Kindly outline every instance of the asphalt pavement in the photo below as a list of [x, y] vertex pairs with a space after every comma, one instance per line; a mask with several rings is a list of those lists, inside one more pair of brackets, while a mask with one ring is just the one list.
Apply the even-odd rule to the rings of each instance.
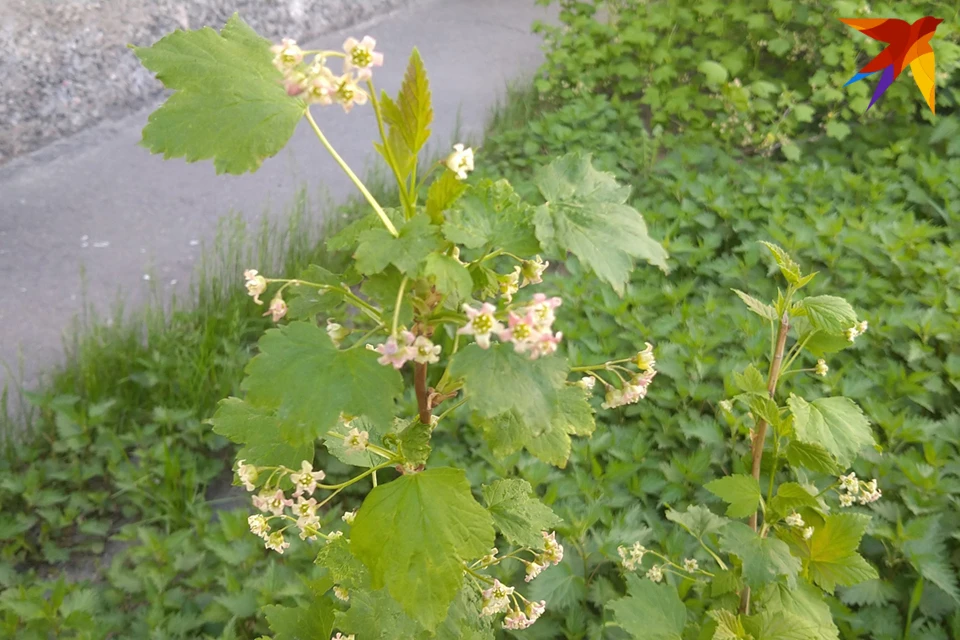
[[[354, 187], [313, 136], [305, 121], [286, 148], [254, 174], [217, 177], [211, 161], [188, 164], [181, 159], [163, 160], [138, 145], [142, 128], [155, 105], [117, 121], [107, 122], [0, 167], [0, 326], [0, 362], [17, 371], [22, 362], [24, 386], [33, 387], [43, 372], [63, 359], [62, 337], [85, 304], [106, 315], [121, 295], [129, 308], [147, 301], [151, 287], [159, 287], [163, 295], [186, 292], [203, 244], [213, 242], [219, 218], [235, 210], [253, 223], [269, 210], [280, 216], [300, 188], [327, 193], [336, 202], [354, 194]], [[302, 44], [315, 48], [339, 49], [347, 35], [372, 35], [387, 58], [373, 79], [392, 94], [399, 88], [410, 50], [418, 46], [430, 77], [435, 117], [431, 149], [446, 150], [458, 125], [464, 137], [478, 138], [492, 110], [511, 82], [531, 77], [542, 60], [539, 37], [531, 33], [532, 23], [549, 15], [532, 0], [424, 0], [344, 32], [331, 33]], [[319, 125], [350, 166], [360, 171], [375, 160], [372, 144], [378, 133], [370, 106], [356, 108], [348, 115], [335, 106], [313, 109]], [[0, 387], [16, 378], [0, 369]]]

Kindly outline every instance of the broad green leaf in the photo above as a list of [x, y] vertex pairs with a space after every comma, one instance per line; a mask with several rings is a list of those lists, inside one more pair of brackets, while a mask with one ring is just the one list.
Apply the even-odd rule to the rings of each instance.
[[827, 516], [824, 525], [816, 530], [808, 545], [808, 554], [804, 562], [806, 570], [812, 581], [832, 595], [837, 585], [850, 586], [860, 582], [878, 577], [876, 570], [857, 553], [860, 541], [871, 518], [862, 514], [844, 513]]
[[369, 585], [370, 577], [369, 573], [361, 561], [352, 554], [348, 539], [341, 537], [329, 541], [321, 546], [314, 563], [326, 568], [335, 584], [351, 590], [365, 588]]
[[399, 451], [405, 462], [410, 464], [417, 465], [426, 463], [431, 451], [431, 440], [432, 426], [423, 424], [418, 421], [414, 421], [405, 428], [400, 434]]
[[842, 335], [848, 329], [854, 326], [857, 322], [856, 313], [850, 304], [842, 298], [834, 296], [825, 295], [804, 298], [799, 303], [813, 328], [831, 335]]
[[666, 512], [667, 519], [680, 525], [696, 538], [701, 539], [706, 535], [720, 532], [730, 521], [726, 518], [716, 515], [707, 507], [700, 505], [690, 505], [685, 512], [678, 512], [671, 509]]
[[382, 106], [383, 116], [389, 127], [399, 132], [406, 146], [412, 154], [418, 153], [430, 136], [430, 125], [433, 119], [429, 83], [422, 59], [418, 51], [415, 47], [411, 54], [403, 81], [396, 101], [385, 100]]
[[787, 252], [777, 245], [767, 242], [761, 242], [773, 255], [783, 275], [790, 283], [797, 284], [800, 280], [802, 276], [799, 266]]
[[717, 625], [711, 640], [754, 640], [745, 630], [739, 615], [731, 611], [725, 610], [712, 610], [707, 613], [715, 622]]
[[743, 523], [731, 522], [721, 534], [720, 541], [721, 549], [736, 556], [741, 560], [743, 579], [748, 585], [758, 587], [775, 580], [782, 576], [786, 578], [789, 584], [793, 585], [801, 566], [800, 560], [792, 555], [788, 546], [782, 541], [772, 537], [761, 538], [759, 534]]
[[523, 354], [516, 353], [512, 344], [492, 344], [489, 349], [483, 349], [474, 343], [460, 350], [453, 358], [450, 367], [450, 375], [454, 378], [464, 378], [464, 396], [470, 409], [483, 417], [490, 418], [515, 410], [520, 418], [544, 430], [549, 426], [559, 400], [558, 391], [565, 383], [567, 366], [563, 360], [557, 357], [548, 357], [532, 360]]
[[323, 639], [329, 638], [333, 629], [334, 615], [333, 606], [329, 598], [318, 596], [313, 596], [308, 604], [295, 607], [288, 607], [273, 605], [265, 607], [263, 611], [273, 633], [273, 640], [290, 640]]
[[450, 241], [470, 249], [501, 249], [524, 257], [539, 253], [540, 246], [531, 223], [532, 208], [517, 195], [508, 181], [502, 180], [497, 181], [483, 180], [470, 188], [459, 200], [454, 208], [448, 212], [443, 228], [443, 234]]
[[838, 120], [831, 120], [827, 122], [825, 129], [828, 137], [834, 138], [841, 141], [851, 134], [851, 130], [850, 126]]
[[243, 445], [238, 453], [238, 458], [245, 459], [248, 464], [259, 466], [286, 466], [297, 470], [303, 460], [313, 461], [314, 455], [313, 437], [297, 424], [285, 424], [278, 418], [273, 410], [253, 406], [237, 398], [230, 397], [221, 401], [215, 414], [209, 421], [215, 432], [226, 437], [236, 444]]
[[656, 584], [649, 580], [644, 580], [630, 573], [627, 577], [627, 596], [608, 604], [607, 608], [611, 609], [618, 624], [636, 640], [680, 640], [686, 623], [687, 612], [674, 587], [666, 584]]
[[767, 387], [767, 382], [762, 375], [752, 363], [745, 370], [743, 374], [736, 372], [733, 373], [734, 384], [744, 393], [762, 395], [760, 396], [769, 397], [769, 393]]
[[569, 251], [578, 257], [583, 264], [622, 295], [635, 263], [635, 259], [643, 259], [667, 272], [667, 253], [660, 244], [651, 238], [641, 214], [626, 203], [631, 188], [618, 185], [612, 174], [594, 170], [589, 156], [569, 154], [536, 171], [534, 180], [546, 202], [537, 208], [534, 217], [537, 238], [548, 253], [562, 258]]
[[819, 504], [815, 496], [805, 489], [801, 484], [793, 482], [782, 483], [778, 488], [777, 493], [770, 501], [768, 507], [768, 512], [772, 515], [776, 514], [783, 515], [787, 515], [793, 511], [805, 507], [819, 509]]
[[[343, 304], [343, 300], [340, 295], [309, 285], [294, 284], [284, 291], [286, 302], [288, 306], [287, 318], [293, 320], [314, 320], [318, 314], [327, 314]], [[299, 280], [319, 285], [338, 285], [343, 280], [341, 276], [317, 265], [311, 265], [297, 276]]]
[[441, 241], [437, 227], [424, 215], [417, 215], [400, 227], [398, 237], [393, 237], [386, 228], [375, 228], [362, 232], [358, 239], [359, 243], [354, 254], [357, 270], [361, 273], [367, 275], [382, 273], [390, 264], [395, 266], [404, 274], [415, 275], [427, 254], [441, 247]]
[[808, 123], [813, 121], [813, 117], [815, 113], [815, 108], [806, 104], [798, 104], [793, 107], [793, 114], [799, 123], [800, 122]]
[[[383, 272], [365, 278], [361, 286], [361, 292], [381, 309], [383, 318], [393, 318], [399, 290], [404, 278], [403, 274], [397, 269], [391, 266]], [[410, 296], [403, 296], [398, 317], [399, 326], [409, 326], [413, 321], [413, 304]]]
[[[772, 584], [758, 594], [757, 600], [765, 611], [775, 616], [781, 616], [792, 622], [791, 627], [780, 627], [779, 632], [789, 638], [790, 628], [802, 631], [805, 635], [799, 636], [808, 640], [838, 640], [839, 632], [834, 623], [830, 607], [825, 601], [822, 591], [807, 583], [801, 582], [793, 589], [781, 584]], [[758, 637], [772, 640], [780, 638], [774, 631], [777, 627], [772, 620], [761, 626], [766, 632]]]
[[760, 504], [761, 496], [759, 485], [756, 479], [751, 476], [736, 474], [713, 480], [703, 487], [729, 504], [726, 516], [733, 518], [740, 518], [748, 516], [756, 512]]
[[565, 465], [571, 449], [571, 435], [589, 435], [594, 429], [594, 420], [586, 393], [578, 387], [566, 384], [567, 365], [561, 358], [550, 357], [533, 360], [515, 352], [510, 344], [495, 344], [485, 351], [475, 344], [461, 350], [453, 359], [450, 371], [453, 378], [462, 378], [469, 408], [478, 415], [477, 423], [484, 431], [485, 437], [496, 455], [508, 455], [524, 447], [539, 459], [561, 468]]
[[351, 546], [354, 555], [362, 560], [371, 572], [373, 589], [386, 587], [393, 598], [399, 602], [408, 615], [429, 630], [434, 630], [444, 619], [463, 582], [463, 562], [472, 561], [487, 553], [493, 545], [495, 536], [492, 518], [474, 499], [463, 471], [447, 468], [436, 468], [402, 477], [377, 487], [367, 495], [352, 527]]
[[576, 609], [582, 607], [588, 596], [587, 583], [583, 563], [578, 554], [566, 554], [559, 565], [547, 568], [538, 578], [531, 583], [527, 597], [534, 601], [543, 600], [552, 604], [552, 609], [558, 611]]
[[819, 445], [835, 457], [842, 468], [849, 467], [863, 448], [876, 444], [868, 421], [858, 406], [850, 399], [843, 397], [822, 398], [809, 403], [801, 397], [791, 394], [788, 405], [793, 416], [793, 427], [796, 440], [803, 443]]
[[702, 60], [697, 68], [705, 77], [708, 84], [717, 85], [721, 84], [727, 81], [728, 77], [728, 71], [723, 65], [711, 60]]
[[755, 395], [750, 397], [749, 406], [751, 411], [755, 417], [766, 421], [766, 422], [779, 430], [781, 424], [780, 409], [776, 403], [768, 396]]
[[806, 443], [792, 440], [787, 447], [786, 456], [791, 465], [798, 467], [802, 467], [815, 472], [833, 475], [845, 468], [840, 466], [837, 461], [828, 451], [818, 444], [814, 443]]
[[759, 614], [745, 617], [743, 621], [745, 629], [752, 640], [814, 640], [816, 629], [812, 622], [806, 621], [791, 613], [784, 611], [764, 611]]
[[439, 225], [444, 222], [444, 212], [450, 209], [458, 200], [468, 188], [469, 183], [458, 179], [453, 171], [444, 171], [431, 185], [428, 191], [426, 203], [426, 211], [427, 215], [433, 223]]
[[563, 522], [553, 511], [535, 496], [529, 483], [521, 479], [502, 479], [482, 487], [482, 495], [487, 508], [493, 518], [494, 524], [507, 541], [515, 545], [542, 549], [543, 542], [542, 531], [550, 531]]
[[351, 592], [347, 611], [337, 617], [336, 628], [343, 633], [367, 640], [395, 640], [399, 638], [410, 639], [423, 637], [424, 631], [422, 627], [408, 616], [398, 602], [391, 597], [386, 589], [372, 591], [364, 589]]
[[296, 423], [311, 438], [321, 437], [337, 425], [341, 413], [367, 417], [375, 423], [388, 424], [393, 420], [394, 401], [402, 391], [402, 378], [395, 369], [378, 364], [376, 354], [365, 349], [337, 350], [325, 330], [312, 323], [296, 322], [266, 332], [259, 341], [259, 353], [246, 367], [247, 376], [241, 386], [247, 393], [247, 401], [254, 406], [276, 410], [279, 418], [285, 423]]
[[779, 319], [775, 308], [737, 289], [732, 289], [747, 306], [754, 313], [766, 319], [773, 321], [778, 321]]
[[462, 263], [450, 256], [438, 253], [431, 253], [426, 258], [423, 268], [423, 276], [435, 285], [438, 291], [447, 296], [449, 301], [454, 304], [469, 299], [473, 290], [473, 282], [470, 273]]
[[863, 607], [870, 605], [875, 606], [887, 604], [898, 598], [899, 593], [895, 585], [882, 579], [874, 579], [861, 582], [852, 586], [839, 589], [838, 596], [843, 603], [849, 606]]
[[[364, 232], [375, 229], [385, 229], [384, 225], [377, 213], [371, 213], [357, 219], [344, 227], [325, 240], [327, 248], [332, 251], [339, 251], [354, 250], [359, 242], [360, 237]], [[402, 210], [393, 208], [385, 208], [385, 212], [395, 227], [401, 227], [405, 220]]]
[[150, 115], [140, 143], [154, 153], [162, 153], [165, 158], [184, 157], [188, 163], [213, 158], [217, 173], [240, 174], [258, 169], [266, 158], [276, 155], [286, 145], [307, 107], [301, 100], [288, 96], [282, 84], [282, 76], [272, 63], [271, 43], [258, 35], [235, 13], [219, 34], [209, 27], [193, 31], [174, 31], [150, 47], [132, 47], [135, 53], [146, 68], [153, 72], [166, 88], [175, 91], [164, 104]]
[[915, 519], [907, 525], [905, 533], [908, 539], [903, 543], [903, 553], [920, 575], [937, 586], [957, 602], [960, 602], [960, 589], [958, 589], [956, 573], [950, 561], [950, 552], [942, 533], [939, 515]]
[[[446, 638], [460, 640], [495, 640], [495, 629], [500, 626], [498, 618], [494, 616], [483, 616], [477, 614], [482, 608], [482, 595], [472, 584], [463, 588], [449, 609], [447, 617], [430, 639], [441, 640]], [[417, 640], [428, 640], [425, 637]]]

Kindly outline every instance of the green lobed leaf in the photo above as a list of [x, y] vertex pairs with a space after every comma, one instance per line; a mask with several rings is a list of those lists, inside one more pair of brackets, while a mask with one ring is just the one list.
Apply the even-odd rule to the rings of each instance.
[[403, 430], [400, 435], [399, 452], [403, 458], [404, 462], [414, 465], [425, 464], [431, 452], [431, 444], [432, 426], [423, 424], [418, 421], [414, 421]]
[[739, 615], [731, 611], [725, 610], [712, 610], [708, 612], [709, 617], [716, 623], [716, 628], [711, 640], [753, 640], [745, 630]]
[[735, 372], [733, 374], [734, 383], [744, 393], [760, 395], [764, 397], [769, 397], [766, 380], [753, 364], [750, 364], [742, 374]]
[[444, 213], [454, 205], [468, 188], [469, 183], [458, 179], [455, 173], [451, 171], [444, 171], [429, 187], [425, 206], [427, 215], [434, 224], [443, 224], [445, 218]]
[[423, 277], [434, 284], [439, 292], [447, 296], [448, 300], [455, 305], [459, 302], [469, 299], [473, 290], [473, 280], [465, 265], [448, 255], [437, 253], [432, 253], [427, 256], [423, 266]]
[[315, 564], [327, 569], [334, 583], [350, 590], [359, 589], [368, 587], [370, 580], [370, 575], [363, 563], [353, 555], [348, 538], [340, 537], [329, 541], [321, 547], [315, 559]]
[[443, 621], [463, 582], [463, 562], [473, 560], [487, 553], [494, 544], [493, 517], [474, 500], [463, 470], [436, 468], [402, 477], [373, 489], [364, 500], [352, 528], [351, 543], [352, 551], [370, 570], [374, 589], [385, 587], [409, 616], [432, 632]]
[[812, 494], [801, 484], [793, 482], [787, 482], [782, 484], [778, 487], [777, 494], [770, 501], [767, 508], [768, 513], [772, 516], [777, 514], [782, 515], [787, 515], [793, 511], [806, 507], [815, 509], [819, 509], [819, 504], [816, 497]]
[[668, 273], [667, 253], [660, 244], [650, 237], [642, 215], [626, 203], [631, 188], [618, 185], [612, 174], [601, 172], [593, 168], [590, 157], [575, 153], [566, 155], [541, 168], [536, 172], [534, 180], [546, 202], [535, 210], [534, 221], [537, 238], [547, 252], [563, 258], [569, 250], [601, 279], [609, 283], [621, 296], [633, 270], [635, 259], [642, 259]]
[[[361, 286], [361, 292], [380, 307], [383, 318], [392, 318], [395, 310], [400, 287], [403, 282], [404, 276], [397, 268], [391, 266], [383, 272], [365, 278]], [[409, 326], [413, 321], [413, 304], [410, 296], [403, 296], [400, 302], [400, 310], [398, 316], [399, 326]]]
[[842, 298], [835, 296], [824, 295], [803, 298], [799, 303], [812, 327], [829, 335], [842, 335], [848, 329], [854, 326], [857, 321], [856, 313], [850, 304]]
[[[327, 248], [332, 251], [338, 251], [355, 250], [361, 235], [368, 230], [383, 229], [384, 225], [378, 214], [371, 213], [357, 219], [344, 227], [325, 240]], [[405, 219], [400, 209], [391, 208], [384, 209], [387, 216], [396, 227], [403, 226]]]
[[804, 560], [805, 569], [811, 580], [832, 595], [837, 585], [850, 586], [862, 581], [878, 578], [876, 570], [857, 553], [860, 541], [870, 520], [869, 516], [851, 513], [844, 513], [826, 516], [824, 525], [818, 528], [808, 543], [807, 556]]
[[495, 526], [508, 542], [520, 546], [535, 548], [542, 548], [543, 542], [542, 531], [550, 531], [563, 522], [558, 516], [535, 496], [529, 483], [521, 479], [502, 479], [482, 487], [482, 493], [485, 504], [493, 519]]
[[398, 229], [399, 235], [394, 238], [386, 228], [376, 228], [363, 231], [358, 238], [358, 245], [354, 254], [356, 269], [364, 275], [379, 274], [392, 264], [404, 274], [416, 275], [427, 254], [441, 247], [441, 241], [437, 227], [431, 224], [429, 218], [424, 215], [416, 215]]
[[804, 632], [802, 637], [808, 640], [839, 640], [839, 631], [834, 623], [830, 607], [824, 600], [824, 594], [811, 584], [800, 582], [794, 589], [782, 584], [771, 584], [758, 595], [757, 601], [766, 614], [786, 619], [792, 624], [777, 627], [771, 619], [759, 627], [766, 631], [758, 637], [772, 640], [779, 637], [774, 630], [788, 637], [796, 630]]
[[732, 522], [725, 527], [720, 537], [721, 549], [736, 556], [741, 560], [743, 580], [750, 586], [759, 587], [784, 576], [791, 586], [796, 582], [796, 577], [801, 568], [801, 561], [792, 555], [788, 546], [783, 541], [769, 537], [762, 538], [747, 525], [739, 522]]
[[308, 604], [295, 607], [288, 607], [273, 605], [265, 607], [263, 611], [273, 633], [273, 640], [299, 640], [329, 638], [333, 629], [334, 617], [333, 605], [329, 599], [319, 596], [313, 596]]
[[702, 60], [697, 68], [705, 77], [708, 83], [714, 85], [718, 85], [727, 81], [729, 75], [727, 70], [723, 65], [711, 60]]
[[759, 300], [737, 289], [732, 289], [747, 306], [752, 312], [768, 320], [775, 321], [779, 320], [776, 310], [774, 307]]
[[[383, 462], [383, 458], [368, 450], [361, 451], [351, 450], [345, 443], [343, 438], [330, 437], [325, 440], [324, 445], [330, 454], [345, 464], [359, 467], [368, 468], [375, 466]], [[358, 417], [351, 420], [349, 424], [339, 420], [329, 431], [345, 437], [353, 428], [368, 432], [369, 442], [374, 445], [384, 446], [383, 437], [393, 430], [391, 423], [375, 422], [363, 417]]]
[[523, 257], [539, 253], [540, 246], [531, 223], [532, 207], [523, 201], [507, 180], [483, 180], [469, 188], [447, 215], [443, 227], [443, 234], [450, 241], [470, 249], [501, 249]]
[[401, 135], [407, 149], [413, 154], [417, 154], [429, 138], [433, 114], [429, 83], [420, 53], [415, 47], [411, 54], [405, 74], [396, 101], [385, 100], [382, 106], [383, 116], [389, 127], [396, 130]]
[[787, 445], [786, 456], [790, 464], [797, 467], [802, 467], [815, 472], [833, 475], [842, 470], [836, 459], [825, 449], [817, 443], [806, 443], [793, 440]]
[[[284, 289], [285, 299], [288, 307], [287, 318], [291, 320], [315, 320], [317, 315], [329, 313], [344, 303], [339, 295], [312, 286], [296, 284]], [[343, 277], [317, 265], [311, 265], [296, 277], [300, 280], [315, 284], [336, 286], [342, 281]]]
[[793, 427], [796, 440], [800, 442], [822, 446], [825, 450], [835, 457], [841, 467], [849, 467], [863, 448], [874, 445], [875, 441], [868, 421], [857, 404], [845, 397], [832, 397], [819, 399], [809, 403], [801, 397], [791, 394], [788, 405], [793, 416]]
[[903, 544], [904, 554], [920, 575], [941, 589], [955, 601], [960, 603], [960, 588], [958, 588], [956, 571], [951, 564], [949, 551], [941, 529], [940, 516], [930, 516], [912, 521], [907, 527], [906, 534], [908, 538]]
[[229, 397], [220, 402], [216, 412], [209, 422], [213, 427], [214, 432], [226, 437], [236, 444], [243, 445], [237, 455], [238, 459], [245, 459], [246, 463], [258, 466], [285, 466], [298, 469], [303, 460], [313, 461], [314, 455], [313, 437], [296, 424], [285, 423], [276, 415], [275, 411], [254, 406], [238, 398]]
[[424, 633], [423, 628], [408, 616], [398, 602], [391, 597], [386, 589], [372, 591], [364, 589], [350, 592], [349, 607], [344, 613], [337, 616], [336, 627], [343, 633], [367, 640], [394, 640], [398, 638], [412, 639], [423, 637]]
[[666, 512], [667, 519], [680, 525], [696, 538], [700, 540], [703, 536], [720, 532], [730, 521], [726, 518], [716, 515], [707, 507], [700, 505], [690, 505], [685, 512], [678, 512], [671, 509]]
[[636, 640], [681, 640], [687, 617], [686, 607], [679, 597], [676, 589], [672, 586], [641, 579], [632, 573], [626, 576], [627, 584], [627, 596], [608, 604], [607, 608], [611, 609], [618, 624]]
[[790, 283], [795, 284], [799, 283], [802, 277], [799, 264], [784, 250], [776, 244], [763, 241], [759, 244], [763, 244], [772, 254], [783, 275]]
[[751, 476], [740, 474], [736, 474], [713, 480], [703, 487], [729, 504], [726, 516], [733, 518], [739, 518], [746, 517], [756, 512], [760, 504], [761, 496], [759, 484], [757, 480]]
[[307, 107], [301, 100], [288, 96], [282, 84], [282, 75], [272, 64], [271, 43], [258, 35], [235, 13], [219, 33], [208, 27], [193, 31], [176, 30], [149, 47], [133, 47], [134, 52], [146, 68], [153, 72], [166, 88], [175, 91], [162, 106], [151, 114], [144, 129], [141, 144], [154, 153], [162, 153], [165, 158], [184, 157], [188, 163], [213, 158], [217, 173], [240, 174], [258, 169], [266, 158], [276, 155], [286, 145]]
[[322, 437], [327, 431], [336, 427], [341, 413], [367, 417], [375, 423], [389, 424], [393, 418], [394, 402], [403, 389], [401, 376], [395, 369], [378, 364], [376, 354], [364, 349], [338, 350], [325, 331], [312, 323], [297, 322], [266, 331], [258, 343], [260, 352], [246, 367], [247, 376], [241, 386], [247, 393], [246, 401], [257, 407], [276, 410], [278, 417], [286, 424], [295, 424], [311, 439]]

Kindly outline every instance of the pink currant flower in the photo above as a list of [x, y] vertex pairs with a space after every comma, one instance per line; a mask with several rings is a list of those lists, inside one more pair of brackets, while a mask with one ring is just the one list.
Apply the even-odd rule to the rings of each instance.
[[409, 360], [413, 358], [414, 354], [408, 343], [400, 344], [395, 336], [391, 336], [385, 343], [377, 346], [374, 350], [381, 354], [378, 363], [385, 366], [390, 365], [399, 370]]
[[513, 296], [518, 292], [521, 273], [521, 268], [519, 265], [515, 267], [514, 271], [506, 275], [498, 276], [500, 294], [508, 303], [512, 302]]
[[314, 515], [308, 515], [306, 516], [301, 516], [296, 523], [300, 531], [299, 536], [301, 540], [308, 540], [312, 541], [316, 540], [320, 532], [320, 522], [318, 517]]
[[347, 53], [344, 64], [344, 71], [350, 71], [356, 69], [358, 80], [368, 80], [372, 74], [372, 66], [383, 66], [383, 54], [375, 51], [376, 40], [370, 36], [366, 36], [358, 42], [354, 37], [347, 38], [342, 48]]
[[300, 471], [293, 472], [290, 476], [291, 481], [296, 485], [296, 490], [293, 497], [298, 497], [302, 494], [310, 495], [315, 491], [317, 484], [325, 479], [325, 472], [321, 471], [313, 471], [311, 462], [304, 460], [302, 462]]
[[[548, 565], [536, 561], [532, 562], [528, 562], [524, 561], [526, 565], [526, 569], [524, 581], [529, 583], [541, 574], [542, 572]], [[537, 560], [539, 560], [538, 556]]]
[[474, 154], [472, 148], [465, 148], [463, 144], [454, 144], [454, 150], [443, 162], [448, 168], [456, 174], [457, 179], [464, 180], [467, 178], [468, 172], [474, 170]]
[[525, 629], [532, 625], [533, 621], [529, 619], [525, 613], [518, 609], [509, 611], [503, 622], [503, 628], [511, 630], [518, 630]]
[[345, 112], [349, 113], [352, 109], [354, 105], [361, 105], [366, 104], [368, 97], [366, 93], [356, 84], [356, 81], [352, 75], [348, 73], [341, 76], [334, 81], [334, 97], [335, 101], [341, 104]]
[[367, 431], [361, 431], [354, 427], [347, 435], [344, 440], [344, 443], [348, 451], [360, 453], [366, 450], [369, 440], [369, 435]]
[[277, 322], [285, 316], [287, 312], [287, 306], [283, 299], [278, 294], [271, 302], [267, 311], [262, 315], [266, 316], [270, 314], [272, 321]]
[[279, 531], [270, 534], [268, 538], [266, 539], [265, 548], [273, 550], [280, 554], [284, 553], [285, 549], [289, 548], [290, 544], [284, 540], [283, 534]]
[[544, 550], [540, 557], [545, 561], [556, 566], [562, 561], [564, 553], [563, 546], [556, 541], [556, 532], [547, 533], [545, 530], [541, 532], [544, 539]]
[[481, 615], [486, 616], [491, 616], [503, 611], [506, 611], [510, 604], [510, 600], [509, 596], [514, 593], [514, 588], [509, 586], [503, 585], [500, 581], [495, 579], [493, 585], [482, 592], [482, 606]]
[[307, 500], [301, 495], [293, 506], [293, 512], [300, 518], [313, 518], [318, 507], [317, 501], [312, 497]]
[[483, 349], [489, 349], [491, 334], [503, 332], [504, 327], [495, 317], [496, 307], [489, 303], [483, 303], [478, 310], [464, 303], [463, 309], [468, 319], [468, 323], [456, 332], [462, 335], [473, 335], [478, 346]]
[[262, 294], [267, 290], [267, 280], [254, 269], [249, 269], [244, 271], [245, 285], [249, 295], [253, 298], [256, 304], [261, 305], [263, 304], [259, 297]]
[[546, 604], [545, 600], [541, 600], [540, 602], [535, 602], [531, 601], [527, 603], [526, 610], [526, 615], [531, 625], [545, 612]]
[[277, 516], [282, 515], [285, 507], [293, 506], [293, 500], [287, 498], [281, 489], [277, 489], [276, 492], [269, 497], [267, 503], [267, 508], [273, 515]]
[[647, 342], [644, 350], [638, 352], [635, 362], [638, 368], [642, 371], [649, 371], [654, 369], [656, 362], [653, 351], [653, 345]]
[[314, 65], [312, 73], [310, 75], [302, 77], [299, 82], [305, 95], [306, 102], [310, 104], [318, 104], [324, 106], [331, 105], [335, 101], [337, 88], [337, 79], [330, 70], [322, 65]]
[[280, 44], [272, 46], [271, 50], [275, 55], [273, 62], [274, 66], [282, 72], [299, 64], [303, 59], [304, 54], [301, 48], [297, 45], [296, 41], [288, 38], [283, 38]]
[[562, 331], [555, 334], [547, 333], [541, 333], [531, 349], [530, 354], [531, 359], [536, 359], [540, 357], [554, 354], [557, 350], [563, 336]]
[[524, 260], [521, 266], [521, 272], [523, 276], [523, 282], [521, 286], [524, 287], [530, 284], [537, 284], [542, 283], [542, 275], [549, 266], [550, 262], [544, 262], [538, 254], [534, 260]]
[[270, 511], [269, 504], [271, 496], [266, 491], [262, 491], [260, 494], [252, 497], [253, 506], [262, 512], [266, 512]]
[[414, 354], [413, 359], [415, 362], [423, 364], [432, 364], [438, 362], [441, 349], [441, 345], [434, 345], [430, 339], [421, 335], [413, 341], [411, 346]]
[[252, 533], [260, 537], [265, 539], [270, 532], [271, 528], [266, 519], [262, 514], [256, 514], [248, 517], [248, 524]]
[[257, 467], [253, 465], [249, 465], [245, 464], [245, 459], [240, 459], [237, 464], [237, 475], [247, 491], [254, 491], [256, 488], [254, 483], [255, 483], [258, 477]]
[[537, 329], [541, 331], [551, 331], [552, 325], [555, 320], [555, 309], [559, 307], [562, 303], [561, 297], [552, 297], [548, 298], [544, 293], [535, 294], [531, 304], [526, 308], [532, 313], [536, 323]]
[[499, 332], [498, 336], [501, 341], [513, 343], [516, 353], [527, 353], [533, 348], [538, 338], [540, 337], [535, 328], [535, 320], [532, 311], [528, 311], [524, 316], [520, 316], [512, 312], [508, 314], [508, 327], [506, 330]]

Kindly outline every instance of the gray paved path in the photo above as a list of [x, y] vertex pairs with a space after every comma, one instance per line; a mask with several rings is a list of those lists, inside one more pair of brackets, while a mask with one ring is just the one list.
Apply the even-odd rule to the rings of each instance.
[[[151, 283], [172, 290], [184, 291], [200, 252], [199, 242], [213, 240], [218, 218], [234, 209], [250, 220], [259, 219], [267, 208], [281, 212], [298, 188], [305, 186], [312, 192], [322, 187], [337, 201], [353, 194], [353, 187], [303, 123], [286, 149], [251, 176], [216, 176], [211, 162], [188, 164], [179, 159], [165, 161], [137, 145], [151, 107], [119, 121], [100, 125], [0, 168], [0, 314], [0, 363], [24, 362], [28, 387], [41, 371], [62, 359], [61, 334], [83, 307], [81, 269], [86, 271], [85, 299], [101, 312], [108, 311], [120, 291], [131, 305], [146, 300]], [[532, 75], [542, 58], [539, 38], [530, 33], [531, 23], [548, 15], [531, 0], [426, 0], [357, 28], [320, 37], [306, 45], [338, 49], [347, 34], [375, 36], [387, 62], [375, 75], [379, 87], [396, 92], [411, 48], [419, 47], [431, 78], [435, 115], [433, 148], [447, 149], [459, 115], [462, 133], [477, 138], [489, 114], [510, 81]], [[375, 120], [369, 108], [357, 108], [347, 117], [337, 106], [313, 111], [325, 133], [351, 166], [358, 170], [373, 159], [372, 143], [376, 136]], [[148, 271], [155, 274], [153, 283], [142, 279]], [[8, 375], [0, 370], [0, 389]]]

